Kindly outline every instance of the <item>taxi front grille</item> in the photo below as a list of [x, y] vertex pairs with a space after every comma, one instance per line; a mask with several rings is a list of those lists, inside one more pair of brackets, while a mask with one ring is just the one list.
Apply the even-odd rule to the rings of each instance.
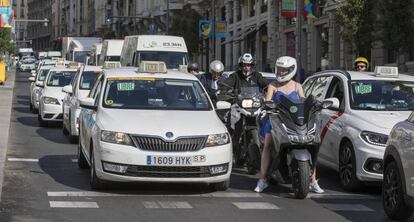
[[161, 138], [156, 137], [138, 136], [132, 136], [133, 139], [137, 147], [143, 150], [154, 151], [175, 152], [198, 151], [204, 147], [207, 139], [206, 137], [190, 137], [180, 138], [172, 142], [166, 141]]
[[206, 166], [197, 167], [193, 166], [189, 167], [181, 167], [175, 166], [177, 167], [167, 166], [129, 166], [125, 174], [126, 176], [147, 177], [170, 178], [198, 178], [209, 177], [211, 176], [208, 167]]

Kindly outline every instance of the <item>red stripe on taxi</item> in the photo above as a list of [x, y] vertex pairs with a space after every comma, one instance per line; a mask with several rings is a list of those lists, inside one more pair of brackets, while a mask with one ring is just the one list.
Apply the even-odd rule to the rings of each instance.
[[330, 118], [324, 127], [322, 131], [320, 136], [321, 142], [322, 143], [325, 136], [331, 124], [338, 118], [343, 115], [343, 112], [337, 112], [336, 114], [330, 117]]

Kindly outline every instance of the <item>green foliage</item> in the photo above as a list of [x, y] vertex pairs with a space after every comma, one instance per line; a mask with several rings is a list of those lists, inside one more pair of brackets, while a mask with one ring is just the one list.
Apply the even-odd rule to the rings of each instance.
[[15, 53], [16, 49], [15, 44], [13, 43], [11, 43], [11, 32], [10, 28], [0, 28], [0, 54], [7, 54], [5, 53], [11, 54]]
[[183, 7], [181, 14], [175, 16], [172, 22], [172, 26], [169, 31], [171, 35], [183, 36], [185, 40], [189, 52], [192, 57], [197, 56], [200, 52], [199, 48], [202, 42], [198, 35], [198, 22], [201, 17], [194, 9], [192, 9], [190, 4], [188, 4]]
[[385, 48], [397, 51], [401, 54], [407, 52], [414, 45], [413, 41], [414, 37], [414, 0], [382, 0], [378, 1], [380, 13], [379, 22], [381, 30], [380, 34], [380, 38], [384, 44]]
[[345, 4], [336, 10], [336, 21], [342, 28], [340, 33], [342, 37], [346, 42], [350, 43], [353, 47], [352, 53], [358, 55], [363, 55], [369, 57], [371, 47], [376, 38], [375, 33], [376, 28], [375, 24], [375, 6], [376, 0], [348, 0]]

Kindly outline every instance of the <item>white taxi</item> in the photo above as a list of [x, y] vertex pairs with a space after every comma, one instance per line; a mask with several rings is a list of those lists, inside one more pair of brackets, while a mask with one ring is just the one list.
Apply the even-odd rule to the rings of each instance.
[[393, 126], [398, 122], [406, 119], [414, 108], [414, 77], [398, 73], [398, 69], [394, 67], [377, 67], [375, 72], [335, 71], [324, 71], [307, 78], [303, 86], [306, 97], [311, 94], [319, 100], [329, 99], [335, 103], [330, 109], [321, 110], [321, 143], [318, 161], [322, 164], [332, 168], [338, 171], [341, 184], [344, 189], [352, 191], [361, 187], [363, 181], [381, 181], [383, 177], [383, 156], [388, 136]]
[[[90, 182], [93, 189], [103, 188], [105, 181], [115, 181], [124, 182], [131, 181], [201, 183], [209, 183], [215, 190], [224, 190], [228, 189], [232, 163], [232, 149], [231, 140], [226, 128], [216, 115], [214, 107], [202, 85], [195, 76], [171, 70], [166, 70], [165, 62], [142, 62], [139, 71], [135, 68], [123, 68], [103, 70], [103, 74], [99, 77], [87, 98], [79, 99], [82, 110], [80, 116], [80, 127], [78, 157], [78, 164], [81, 169], [90, 166], [91, 176]], [[224, 103], [218, 103], [218, 108], [230, 108]]]
[[102, 70], [101, 66], [82, 66], [77, 73], [74, 78], [71, 84], [66, 86], [62, 89], [66, 94], [63, 100], [63, 133], [69, 136], [70, 143], [75, 143], [79, 134], [79, 127], [78, 120], [80, 112], [79, 99], [83, 98], [88, 96], [89, 92], [98, 76], [101, 74]]
[[42, 66], [37, 73], [32, 73], [32, 77], [29, 77], [29, 81], [31, 82], [30, 89], [30, 102], [29, 106], [30, 110], [34, 113], [37, 113], [39, 106], [39, 95], [41, 88], [36, 84], [43, 82], [46, 77], [46, 76], [49, 71], [54, 66]]
[[40, 91], [39, 100], [39, 104], [38, 121], [40, 126], [47, 126], [47, 122], [61, 122], [63, 119], [62, 108], [62, 104], [65, 93], [61, 91], [63, 87], [70, 84], [77, 71], [77, 68], [54, 67], [50, 69], [44, 81], [37, 84], [36, 85], [42, 88]]

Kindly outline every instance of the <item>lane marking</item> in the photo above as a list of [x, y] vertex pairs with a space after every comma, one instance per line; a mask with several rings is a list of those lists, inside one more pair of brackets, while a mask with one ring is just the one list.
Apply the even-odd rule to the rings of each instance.
[[24, 158], [8, 158], [8, 161], [17, 162], [38, 162], [38, 159]]
[[334, 211], [374, 211], [372, 209], [360, 204], [323, 204], [321, 205], [328, 209]]
[[161, 194], [163, 195], [157, 194], [124, 194], [96, 192], [88, 191], [75, 191], [63, 192], [65, 191], [59, 192], [47, 192], [48, 197], [117, 197], [130, 196], [153, 197], [205, 197], [228, 198], [262, 198], [261, 194], [255, 193], [244, 193], [232, 192], [224, 193], [226, 192], [221, 192], [206, 194], [170, 194], [172, 195], [166, 194]]
[[70, 161], [74, 162], [78, 162], [78, 159], [73, 159]]
[[65, 201], [49, 201], [51, 209], [52, 208], [99, 208], [98, 204], [95, 202], [83, 202]]
[[160, 208], [156, 202], [154, 201], [143, 201], [142, 204], [143, 204], [145, 208], [150, 209]]
[[281, 209], [277, 206], [271, 203], [265, 202], [233, 202], [231, 203], [237, 207], [237, 208], [242, 209], [253, 209], [258, 210], [256, 209], [265, 210], [277, 210]]
[[175, 209], [173, 208], [182, 209], [189, 209], [193, 207], [187, 202], [185, 201], [158, 201], [158, 203], [162, 208], [167, 209]]

